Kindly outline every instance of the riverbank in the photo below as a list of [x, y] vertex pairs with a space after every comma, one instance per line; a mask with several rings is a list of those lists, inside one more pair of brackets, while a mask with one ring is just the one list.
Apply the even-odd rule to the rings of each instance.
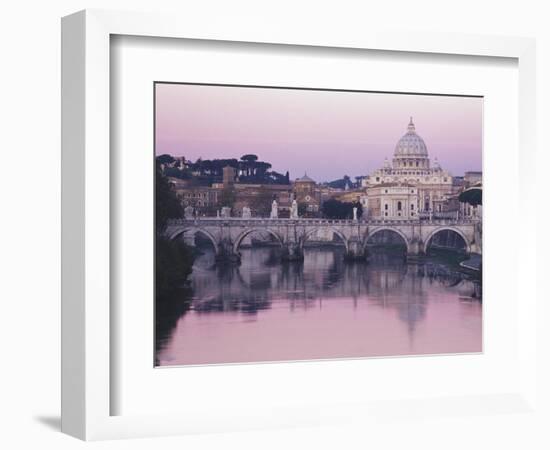
[[482, 259], [481, 255], [473, 254], [472, 254], [469, 259], [466, 260], [461, 262], [460, 266], [466, 269], [478, 272], [481, 270]]

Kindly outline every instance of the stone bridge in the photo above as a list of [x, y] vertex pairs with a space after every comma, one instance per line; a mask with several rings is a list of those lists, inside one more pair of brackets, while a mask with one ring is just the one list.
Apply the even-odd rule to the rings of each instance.
[[462, 239], [467, 253], [481, 253], [481, 222], [476, 219], [451, 219], [378, 221], [313, 219], [300, 218], [296, 219], [240, 218], [197, 218], [195, 219], [176, 219], [169, 222], [165, 234], [171, 239], [178, 239], [187, 234], [193, 235], [200, 233], [212, 242], [218, 260], [240, 261], [239, 247], [245, 238], [255, 232], [269, 233], [281, 246], [283, 260], [302, 260], [304, 244], [319, 231], [330, 231], [339, 237], [345, 247], [345, 259], [354, 260], [367, 259], [367, 241], [382, 230], [390, 230], [402, 237], [408, 256], [417, 257], [425, 254], [432, 238], [437, 234], [445, 230], [450, 230], [458, 234]]

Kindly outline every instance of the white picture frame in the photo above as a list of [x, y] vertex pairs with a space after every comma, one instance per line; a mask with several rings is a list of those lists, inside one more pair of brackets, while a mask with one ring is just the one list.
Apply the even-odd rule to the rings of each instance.
[[[532, 263], [521, 267], [517, 277], [534, 281], [536, 273], [536, 236], [529, 230], [535, 226], [534, 186], [528, 175], [535, 171], [535, 96], [535, 44], [533, 39], [442, 34], [437, 33], [415, 34], [375, 31], [314, 35], [305, 30], [281, 30], [258, 23], [236, 29], [229, 24], [196, 24], [191, 18], [152, 14], [88, 10], [65, 17], [62, 22], [62, 212], [62, 431], [85, 440], [171, 435], [175, 434], [324, 423], [314, 403], [301, 408], [276, 410], [272, 415], [259, 415], [256, 421], [243, 424], [230, 419], [230, 412], [224, 412], [215, 420], [208, 416], [190, 418], [180, 414], [112, 415], [111, 394], [116, 387], [112, 382], [110, 370], [112, 360], [110, 335], [113, 331], [110, 306], [111, 284], [111, 240], [110, 181], [114, 175], [110, 167], [110, 36], [116, 35], [181, 38], [220, 41], [268, 43], [318, 47], [365, 49], [385, 51], [512, 58], [518, 61], [519, 84], [518, 119], [520, 158], [519, 210], [522, 216], [523, 240], [517, 247], [518, 258]], [[518, 349], [520, 369], [517, 391], [488, 396], [480, 395], [462, 399], [427, 399], [422, 403], [407, 403], [411, 415], [419, 408], [428, 408], [443, 414], [493, 414], [505, 406], [517, 412], [537, 412], [536, 361], [536, 294], [533, 286], [524, 291], [518, 314]], [[374, 402], [368, 405], [343, 403], [335, 405], [324, 419], [354, 417], [371, 418], [388, 413], [388, 406]]]

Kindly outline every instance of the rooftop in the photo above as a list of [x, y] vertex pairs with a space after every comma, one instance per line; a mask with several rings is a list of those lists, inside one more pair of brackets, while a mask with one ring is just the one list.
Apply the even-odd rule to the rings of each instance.
[[295, 180], [295, 182], [304, 182], [317, 183], [307, 175], [307, 171], [302, 177]]

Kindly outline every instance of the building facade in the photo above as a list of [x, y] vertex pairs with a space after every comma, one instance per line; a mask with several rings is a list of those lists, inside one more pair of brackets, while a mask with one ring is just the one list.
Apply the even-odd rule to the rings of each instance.
[[466, 188], [481, 184], [482, 182], [482, 172], [478, 171], [466, 171], [464, 177], [464, 185]]
[[[448, 171], [443, 170], [436, 158], [432, 163], [429, 157], [427, 147], [423, 139], [416, 133], [416, 129], [411, 116], [406, 134], [397, 142], [391, 163], [387, 158], [384, 162], [383, 167], [375, 171], [362, 181], [367, 190], [367, 199], [368, 208], [374, 208], [373, 212], [368, 215], [374, 217], [385, 217], [385, 213], [389, 212], [387, 217], [400, 218], [410, 217], [419, 213], [425, 213], [441, 211], [444, 203], [457, 192], [453, 185], [453, 177]], [[402, 209], [398, 211], [396, 202], [401, 202]], [[378, 201], [382, 208], [378, 210]], [[387, 204], [389, 209], [384, 209]]]
[[314, 216], [319, 213], [321, 205], [321, 192], [316, 182], [305, 174], [304, 176], [295, 180], [293, 188], [294, 193], [294, 197], [303, 210], [305, 215]]
[[277, 201], [280, 217], [289, 217], [293, 195], [293, 186], [289, 184], [258, 184], [240, 183], [236, 181], [236, 170], [231, 167], [225, 167], [223, 171], [223, 183], [214, 183], [210, 186], [197, 185], [193, 180], [182, 180], [177, 178], [169, 177], [169, 181], [172, 185], [177, 196], [184, 207], [192, 206], [195, 215], [202, 216], [217, 216], [224, 206], [231, 208], [231, 215], [237, 217], [241, 216], [244, 208], [249, 208], [252, 217], [269, 217], [273, 200]]
[[418, 214], [418, 188], [413, 185], [396, 183], [384, 183], [369, 188], [366, 201], [367, 217], [371, 219], [380, 220], [404, 220], [417, 218]]

